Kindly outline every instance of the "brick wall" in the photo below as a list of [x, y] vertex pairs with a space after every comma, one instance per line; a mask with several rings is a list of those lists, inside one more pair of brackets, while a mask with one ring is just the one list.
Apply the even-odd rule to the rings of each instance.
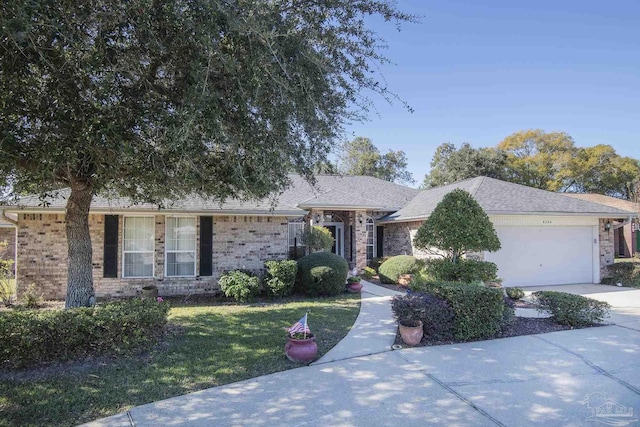
[[[160, 295], [183, 295], [197, 293], [208, 293], [218, 289], [217, 280], [220, 274], [232, 269], [245, 269], [262, 274], [264, 261], [272, 259], [286, 259], [288, 254], [287, 230], [287, 217], [229, 216], [213, 217], [213, 275], [209, 277], [164, 278], [165, 224], [165, 215], [155, 215], [155, 269], [153, 278], [133, 279], [122, 278], [122, 250], [123, 216], [119, 215], [118, 240], [118, 278], [103, 278], [104, 216], [91, 214], [89, 223], [93, 249], [92, 260], [94, 287], [97, 297], [136, 296], [144, 285], [157, 285]], [[67, 283], [67, 249], [64, 216], [53, 214], [19, 214], [17, 283], [19, 296], [32, 282], [46, 299], [65, 299]], [[196, 275], [199, 270], [199, 221], [198, 217], [196, 235]]]
[[284, 217], [230, 216], [214, 217], [213, 234], [213, 261], [214, 277], [232, 269], [239, 269], [249, 270], [255, 273], [264, 273], [264, 261], [277, 259], [282, 260], [288, 258], [288, 219]]
[[412, 255], [418, 258], [424, 259], [433, 257], [434, 255], [424, 251], [416, 249], [412, 243], [418, 230], [423, 221], [414, 221], [412, 222], [384, 224], [384, 253], [386, 256], [405, 255]]

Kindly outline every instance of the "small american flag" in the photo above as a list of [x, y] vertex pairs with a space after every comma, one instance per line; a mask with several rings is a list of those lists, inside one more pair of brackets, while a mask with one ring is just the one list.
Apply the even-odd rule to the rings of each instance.
[[304, 314], [306, 315], [288, 329], [288, 333], [291, 334], [302, 332], [306, 334], [310, 334], [311, 333], [307, 322], [307, 314]]

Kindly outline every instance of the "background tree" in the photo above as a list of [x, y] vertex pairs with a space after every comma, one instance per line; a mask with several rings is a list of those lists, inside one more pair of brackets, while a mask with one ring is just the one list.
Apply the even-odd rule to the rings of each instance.
[[388, 150], [390, 151], [382, 156], [378, 149], [369, 138], [361, 137], [356, 137], [355, 139], [344, 144], [342, 151], [339, 157], [339, 172], [348, 175], [362, 175], [373, 176], [387, 181], [399, 183], [411, 183], [415, 182], [410, 172], [407, 171], [407, 161], [405, 153], [401, 150], [397, 151]]
[[45, 0], [17, 0], [1, 3], [0, 20], [0, 174], [16, 193], [27, 190], [42, 193], [65, 186], [71, 189], [66, 208], [66, 229], [68, 245], [68, 283], [66, 307], [89, 305], [93, 301], [92, 252], [88, 223], [89, 210], [93, 194], [118, 195], [160, 204], [194, 192], [209, 198], [262, 198], [289, 185], [287, 174], [293, 169], [311, 180], [313, 166], [326, 159], [326, 155], [342, 136], [345, 121], [362, 119], [368, 105], [366, 90], [393, 97], [377, 80], [378, 65], [389, 61], [378, 51], [383, 41], [364, 24], [370, 15], [379, 15], [388, 21], [416, 21], [386, 1], [371, 0], [339, 2], [319, 0], [312, 3], [293, 0], [223, 2], [214, 0], [177, 0], [169, 2], [146, 0], [85, 0], [52, 2]]
[[501, 245], [493, 225], [488, 216], [474, 198], [467, 191], [460, 189], [455, 189], [444, 196], [442, 200], [419, 228], [413, 241], [415, 247], [436, 255], [441, 255], [453, 263], [457, 263], [463, 255], [473, 252], [489, 251], [493, 252], [499, 250]]
[[610, 196], [633, 200], [635, 196], [638, 181], [640, 177], [640, 161], [631, 158], [619, 156], [611, 145], [601, 145], [591, 147], [579, 148], [569, 165], [569, 174], [565, 191], [605, 194]]
[[536, 188], [545, 189], [551, 191], [559, 191], [566, 187], [566, 180], [570, 175], [569, 166], [576, 153], [573, 138], [564, 132], [553, 132], [547, 133], [541, 130], [527, 130], [517, 132], [509, 136], [499, 143], [497, 148], [506, 152], [507, 156], [507, 180], [513, 182]]
[[486, 176], [499, 179], [506, 179], [506, 153], [500, 150], [492, 148], [480, 148], [476, 149], [467, 143], [462, 144], [458, 150], [453, 143], [445, 143], [438, 146], [431, 162], [431, 168], [429, 173], [425, 175], [421, 188], [430, 188], [444, 185], [478, 176]]

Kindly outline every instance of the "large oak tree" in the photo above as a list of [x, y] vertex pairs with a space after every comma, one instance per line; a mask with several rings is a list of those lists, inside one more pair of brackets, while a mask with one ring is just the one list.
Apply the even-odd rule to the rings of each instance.
[[345, 121], [362, 118], [368, 106], [367, 89], [389, 97], [386, 87], [377, 81], [378, 64], [388, 62], [380, 52], [381, 40], [364, 24], [372, 14], [397, 23], [416, 20], [385, 0], [170, 0], [16, 0], [2, 2], [0, 13], [0, 173], [14, 192], [45, 192], [63, 187], [72, 189], [66, 208], [68, 271], [67, 307], [89, 305], [94, 297], [88, 215], [93, 194], [105, 193], [158, 204], [193, 193], [221, 200], [228, 197], [261, 198], [286, 187], [292, 169], [311, 179], [313, 166], [325, 160], [330, 149], [341, 138]]

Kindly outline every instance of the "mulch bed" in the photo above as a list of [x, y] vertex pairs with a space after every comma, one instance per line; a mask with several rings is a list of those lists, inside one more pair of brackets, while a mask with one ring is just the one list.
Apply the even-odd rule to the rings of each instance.
[[[483, 340], [495, 339], [527, 335], [548, 333], [565, 330], [576, 329], [569, 326], [559, 325], [549, 318], [532, 318], [516, 317], [512, 323], [501, 330], [492, 337]], [[400, 292], [405, 293], [409, 288], [393, 284], [385, 284], [380, 282], [376, 275], [372, 278], [366, 278], [365, 280], [376, 285]], [[425, 336], [420, 343], [416, 347], [452, 344], [458, 342], [452, 340], [446, 341], [438, 340]], [[518, 300], [513, 302], [516, 308], [537, 308], [536, 304], [527, 300]], [[394, 344], [404, 347], [410, 347], [403, 342], [398, 330]]]
[[[557, 324], [548, 318], [523, 318], [517, 317], [511, 324], [500, 331], [492, 337], [476, 341], [485, 341], [495, 339], [519, 336], [527, 335], [540, 334], [580, 328], [561, 325]], [[450, 341], [434, 340], [428, 336], [424, 336], [421, 343], [413, 347], [420, 347], [458, 343], [461, 341], [448, 340]], [[398, 330], [394, 344], [407, 348], [412, 347], [404, 343]], [[602, 326], [604, 325], [595, 325], [592, 327]]]

